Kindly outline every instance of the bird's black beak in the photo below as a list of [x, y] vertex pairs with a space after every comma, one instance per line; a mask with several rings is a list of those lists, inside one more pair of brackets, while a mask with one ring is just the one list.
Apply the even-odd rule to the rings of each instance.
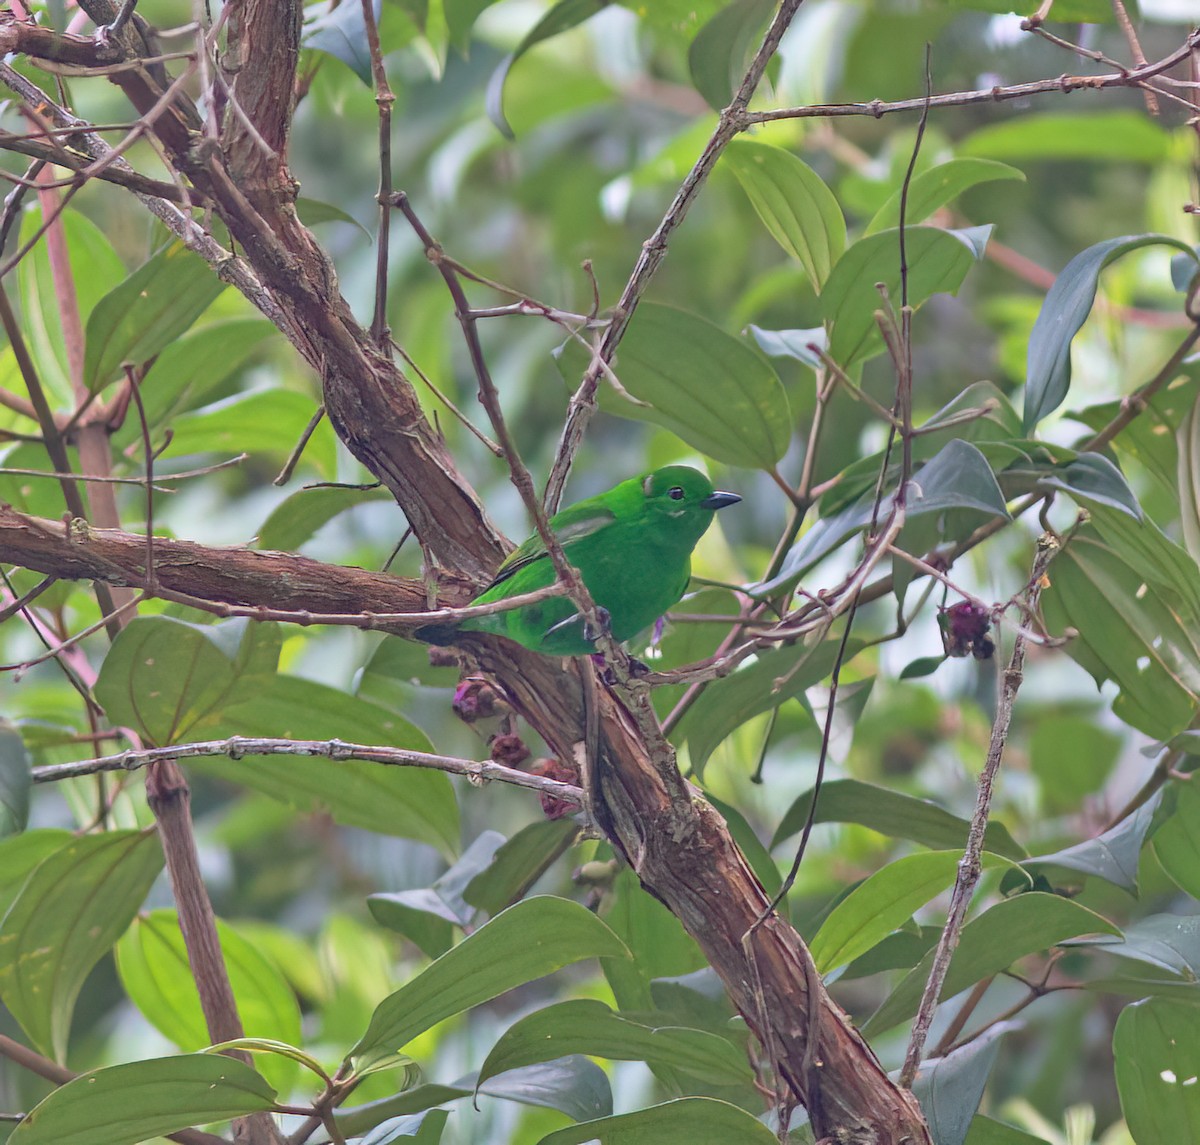
[[713, 510], [717, 510], [740, 502], [742, 498], [738, 495], [730, 492], [715, 491], [700, 502], [702, 507]]

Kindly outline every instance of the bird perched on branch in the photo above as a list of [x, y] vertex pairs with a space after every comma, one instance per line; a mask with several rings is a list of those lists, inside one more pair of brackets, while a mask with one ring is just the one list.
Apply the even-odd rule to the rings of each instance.
[[[579, 572], [613, 638], [621, 643], [649, 627], [682, 597], [690, 580], [692, 551], [713, 520], [714, 511], [742, 500], [737, 494], [715, 490], [706, 475], [688, 466], [668, 466], [623, 482], [604, 493], [568, 506], [548, 522], [569, 561]], [[569, 597], [554, 597], [506, 611], [472, 618], [455, 625], [430, 625], [416, 631], [416, 637], [431, 643], [446, 643], [463, 630], [503, 635], [536, 652], [554, 656], [586, 655], [595, 651], [595, 637]], [[545, 545], [536, 533], [505, 559], [490, 586], [471, 603], [477, 605], [498, 602], [554, 584], [557, 575]]]

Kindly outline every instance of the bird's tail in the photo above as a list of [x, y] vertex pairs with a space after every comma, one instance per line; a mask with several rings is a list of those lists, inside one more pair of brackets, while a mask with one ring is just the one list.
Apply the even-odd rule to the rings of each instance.
[[450, 644], [458, 634], [460, 630], [458, 625], [452, 624], [433, 624], [423, 626], [413, 631], [412, 635], [414, 639], [427, 643], [440, 646]]

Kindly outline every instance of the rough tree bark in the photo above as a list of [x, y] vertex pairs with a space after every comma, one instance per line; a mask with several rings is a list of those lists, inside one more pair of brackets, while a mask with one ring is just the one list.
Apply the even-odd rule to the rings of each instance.
[[[296, 217], [286, 147], [297, 49], [299, 0], [243, 0], [231, 14], [234, 32], [228, 80], [241, 109], [268, 149], [229, 114], [219, 143], [204, 135], [191, 102], [179, 98], [153, 118], [153, 131], [196, 197], [221, 217], [262, 289], [249, 295], [284, 331], [322, 378], [326, 407], [336, 430], [355, 455], [390, 488], [425, 550], [440, 566], [448, 604], [461, 603], [469, 585], [484, 578], [508, 548], [421, 411], [414, 389], [393, 362], [377, 351], [339, 293], [331, 262]], [[776, 916], [756, 931], [748, 952], [742, 939], [768, 900], [720, 817], [663, 758], [653, 758], [620, 700], [597, 681], [600, 732], [593, 800], [596, 819], [631, 864], [646, 888], [668, 906], [697, 940], [775, 1064], [787, 1093], [809, 1110], [817, 1139], [877, 1145], [916, 1145], [931, 1140], [912, 1094], [895, 1086], [839, 1007], [827, 996], [798, 933]], [[157, 580], [167, 589], [211, 601], [327, 612], [423, 610], [427, 605], [422, 584], [351, 569], [333, 569], [294, 555], [213, 549], [162, 540], [154, 545]], [[577, 758], [585, 721], [579, 671], [593, 671], [585, 661], [569, 667], [491, 638], [471, 635], [462, 648], [499, 682], [517, 710], [564, 760]], [[3, 560], [63, 577], [139, 585], [144, 578], [145, 539], [111, 531], [78, 531], [0, 510], [0, 550]], [[106, 45], [87, 37], [54, 37], [0, 15], [0, 50], [70, 59], [75, 66], [111, 63], [114, 55], [136, 56], [141, 36]], [[141, 114], [149, 116], [163, 95], [163, 81], [150, 68], [136, 68], [111, 75]], [[87, 0], [84, 6], [102, 22], [109, 7], [106, 0]], [[255, 66], [239, 67], [250, 52]]]

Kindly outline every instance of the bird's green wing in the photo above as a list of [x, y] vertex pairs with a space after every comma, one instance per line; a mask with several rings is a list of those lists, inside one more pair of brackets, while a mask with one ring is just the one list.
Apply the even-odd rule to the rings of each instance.
[[[594, 533], [615, 520], [615, 514], [595, 499], [590, 499], [566, 508], [552, 518], [550, 522], [551, 527], [560, 544], [564, 546]], [[513, 576], [517, 571], [538, 560], [548, 558], [548, 552], [540, 536], [536, 532], [510, 554], [499, 567], [489, 589]]]

